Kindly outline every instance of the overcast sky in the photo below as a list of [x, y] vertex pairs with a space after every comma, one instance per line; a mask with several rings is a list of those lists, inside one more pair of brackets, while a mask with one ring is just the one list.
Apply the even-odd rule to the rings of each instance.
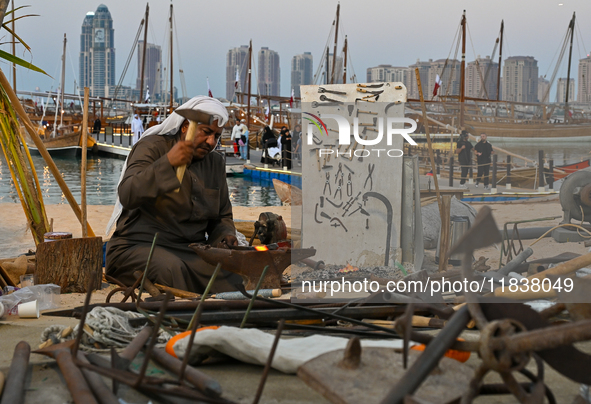
[[[591, 0], [499, 0], [492, 1], [430, 0], [407, 1], [367, 0], [341, 0], [341, 25], [348, 38], [352, 66], [360, 82], [365, 81], [365, 68], [381, 64], [407, 66], [420, 60], [447, 58], [450, 53], [463, 9], [467, 12], [469, 34], [466, 61], [491, 54], [501, 21], [505, 20], [505, 38], [503, 59], [509, 56], [532, 56], [537, 59], [540, 75], [552, 76], [555, 60], [573, 13], [578, 13], [571, 76], [577, 78], [578, 60], [591, 51]], [[315, 71], [327, 40], [338, 2], [325, 0], [286, 1], [282, 0], [221, 0], [215, 1], [175, 0], [174, 5], [178, 46], [175, 50], [175, 66], [184, 70], [188, 96], [207, 93], [206, 77], [208, 77], [214, 96], [225, 96], [225, 56], [230, 48], [245, 45], [252, 39], [254, 53], [265, 46], [279, 53], [281, 62], [281, 94], [290, 95], [290, 62], [293, 55], [308, 51], [313, 54]], [[81, 25], [87, 12], [96, 10], [101, 2], [84, 0], [16, 0], [16, 6], [29, 5], [25, 13], [40, 15], [17, 21], [17, 32], [32, 47], [32, 53], [17, 50], [18, 54], [42, 68], [56, 80], [20, 68], [17, 74], [17, 89], [34, 90], [37, 86], [43, 91], [57, 88], [60, 72], [63, 35], [67, 33], [68, 43], [65, 92], [73, 92], [78, 73]], [[114, 21], [116, 56], [116, 76], [118, 81], [128, 56], [146, 6], [145, 0], [104, 0]], [[150, 1], [149, 41], [165, 47], [170, 1]], [[134, 57], [123, 84], [135, 86], [138, 56]], [[566, 77], [566, 58], [558, 77]], [[180, 93], [180, 81], [177, 74], [175, 81]], [[10, 41], [4, 30], [3, 42]], [[4, 63], [1, 67], [7, 73], [9, 67]]]

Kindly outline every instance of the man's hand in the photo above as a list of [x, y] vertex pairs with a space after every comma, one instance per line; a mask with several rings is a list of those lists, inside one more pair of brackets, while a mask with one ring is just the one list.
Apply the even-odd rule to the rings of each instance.
[[167, 154], [167, 157], [170, 163], [173, 167], [177, 167], [187, 165], [192, 161], [194, 152], [196, 145], [191, 141], [183, 141], [181, 140], [173, 146]]
[[218, 243], [217, 247], [220, 248], [228, 248], [229, 245], [234, 246], [238, 245], [238, 241], [235, 235], [225, 235], [219, 243]]

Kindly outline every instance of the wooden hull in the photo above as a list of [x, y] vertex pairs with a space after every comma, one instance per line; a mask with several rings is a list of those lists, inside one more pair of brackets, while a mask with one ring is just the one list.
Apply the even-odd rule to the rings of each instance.
[[273, 184], [277, 194], [280, 199], [283, 203], [288, 204], [292, 206], [302, 206], [302, 193], [301, 189], [276, 179], [273, 179]]
[[505, 142], [518, 141], [536, 141], [543, 140], [547, 142], [559, 142], [572, 141], [591, 140], [591, 123], [571, 124], [561, 124], [535, 123], [524, 119], [521, 123], [507, 122], [503, 122], [502, 118], [498, 118], [493, 122], [486, 122], [490, 117], [482, 116], [471, 118], [465, 122], [466, 129], [477, 137], [481, 133], [486, 133], [490, 141], [501, 140]]
[[[81, 132], [73, 133], [50, 138], [41, 138], [48, 152], [53, 156], [68, 157], [75, 156], [81, 153]], [[35, 154], [39, 154], [39, 150], [31, 140], [27, 139], [27, 143], [30, 150]], [[87, 141], [88, 148], [91, 148], [96, 142], [92, 137], [88, 136]]]
[[[529, 167], [525, 168], [512, 169], [511, 173], [511, 185], [520, 188], [533, 188], [537, 183], [537, 177], [538, 173], [536, 167]], [[554, 167], [564, 173], [554, 171], [554, 181], [557, 181], [578, 170], [590, 167], [590, 161], [588, 160], [582, 162]], [[497, 173], [498, 178], [497, 183], [499, 185], [505, 185], [507, 181], [506, 176], [506, 171]], [[545, 185], [551, 177], [549, 169], [544, 167]]]

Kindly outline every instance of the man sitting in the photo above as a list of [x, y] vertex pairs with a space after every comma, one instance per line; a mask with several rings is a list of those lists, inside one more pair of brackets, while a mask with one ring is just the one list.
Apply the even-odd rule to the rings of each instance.
[[[175, 112], [160, 124], [149, 129], [131, 151], [124, 167], [118, 188], [118, 200], [106, 234], [116, 225], [116, 229], [107, 245], [106, 273], [131, 286], [135, 280], [133, 271], [144, 270], [155, 233], [159, 233], [147, 275], [151, 281], [187, 291], [202, 292], [207, 284], [214, 268], [200, 259], [187, 245], [194, 243], [207, 243], [213, 245], [236, 245], [237, 241], [226, 179], [224, 160], [221, 155], [213, 151], [220, 137], [228, 116], [226, 109], [218, 100], [208, 97], [195, 97], [176, 110], [191, 109], [198, 112], [200, 117], [194, 141], [185, 140], [189, 122]], [[213, 292], [233, 290], [231, 284], [240, 283], [240, 277], [224, 271], [219, 274]], [[176, 175], [177, 167], [188, 165], [181, 184]]]

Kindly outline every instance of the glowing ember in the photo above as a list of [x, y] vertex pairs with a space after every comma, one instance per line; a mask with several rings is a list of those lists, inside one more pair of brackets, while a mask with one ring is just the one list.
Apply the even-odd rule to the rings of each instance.
[[267, 251], [269, 250], [268, 247], [263, 245], [264, 246], [254, 246], [256, 251]]
[[353, 267], [352, 265], [348, 264], [343, 268], [339, 270], [339, 273], [345, 273], [359, 271], [359, 268], [357, 267]]

